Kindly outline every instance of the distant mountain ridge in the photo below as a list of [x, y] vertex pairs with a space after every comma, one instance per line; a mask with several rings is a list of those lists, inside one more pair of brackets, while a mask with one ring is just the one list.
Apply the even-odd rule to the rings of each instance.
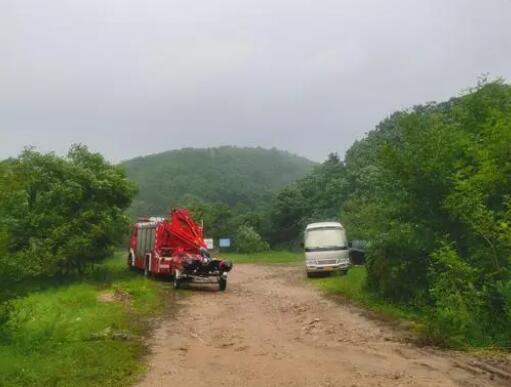
[[171, 208], [190, 198], [211, 202], [219, 202], [232, 206], [243, 205], [253, 209], [268, 204], [274, 192], [291, 182], [304, 176], [312, 170], [316, 163], [306, 158], [274, 148], [222, 146], [210, 148], [184, 148], [135, 158], [120, 163], [126, 170], [128, 177], [139, 185], [139, 192], [133, 203], [130, 211], [132, 215], [164, 215]]

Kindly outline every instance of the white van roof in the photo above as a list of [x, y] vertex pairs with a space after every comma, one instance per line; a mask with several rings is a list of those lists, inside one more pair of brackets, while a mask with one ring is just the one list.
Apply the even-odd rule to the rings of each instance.
[[306, 230], [308, 230], [318, 228], [343, 228], [342, 224], [338, 222], [321, 222], [317, 223], [313, 223], [309, 224], [306, 226]]

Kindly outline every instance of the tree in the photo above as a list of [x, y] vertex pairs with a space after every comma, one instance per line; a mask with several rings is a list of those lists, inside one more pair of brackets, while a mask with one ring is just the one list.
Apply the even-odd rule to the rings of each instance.
[[353, 191], [341, 207], [348, 229], [371, 242], [367, 263], [369, 287], [391, 300], [430, 306], [433, 310], [431, 330], [435, 336], [447, 331], [476, 343], [497, 340], [501, 343], [508, 343], [511, 337], [508, 333], [511, 322], [509, 318], [511, 278], [511, 220], [510, 216], [511, 176], [511, 86], [498, 82], [482, 83], [465, 95], [442, 104], [429, 104], [396, 114], [349, 151], [345, 163]]
[[381, 122], [367, 137], [354, 143], [342, 162], [334, 154], [309, 175], [288, 186], [276, 195], [271, 209], [272, 229], [272, 243], [282, 243], [298, 237], [307, 222], [337, 218], [346, 226], [349, 236], [369, 241], [366, 252], [367, 284], [370, 290], [384, 298], [430, 310], [429, 336], [449, 345], [467, 342], [474, 345], [492, 343], [508, 347], [511, 339], [511, 87], [501, 81], [489, 82], [484, 81], [464, 95], [442, 103], [430, 103], [395, 113]]
[[136, 191], [135, 185], [127, 180], [122, 169], [105, 161], [101, 155], [89, 152], [85, 146], [74, 145], [65, 158], [50, 154], [42, 154], [32, 149], [27, 149], [16, 159], [8, 160], [4, 165], [9, 171], [5, 178], [10, 191], [2, 193], [8, 197], [0, 203], [0, 211], [3, 215], [0, 226], [8, 236], [8, 253], [16, 266], [18, 276], [52, 275], [58, 273], [67, 273], [73, 270], [83, 271], [87, 264], [101, 260], [111, 253], [113, 245], [118, 242], [126, 231], [128, 223], [124, 210], [129, 206]]
[[296, 241], [301, 237], [303, 230], [307, 223], [317, 221], [338, 220], [339, 208], [345, 199], [348, 192], [346, 169], [336, 154], [331, 154], [328, 160], [314, 169], [312, 173], [290, 185], [278, 193], [273, 200], [271, 211], [271, 243], [275, 244]]
[[249, 226], [245, 225], [241, 225], [238, 229], [235, 238], [234, 243], [236, 251], [240, 253], [253, 253], [258, 252], [265, 251], [269, 250], [269, 246], [253, 228]]
[[139, 184], [140, 190], [129, 213], [135, 216], [164, 216], [171, 208], [179, 205], [186, 197], [191, 195], [203, 202], [221, 203], [231, 208], [242, 205], [252, 209], [266, 208], [275, 191], [310, 172], [315, 163], [304, 158], [274, 149], [252, 148], [241, 148], [228, 146], [200, 149], [186, 148], [138, 158], [123, 162], [129, 177]]
[[179, 207], [187, 208], [195, 220], [204, 224], [204, 233], [206, 237], [217, 239], [223, 237], [229, 236], [234, 234], [235, 230], [232, 223], [232, 210], [226, 205], [222, 203], [210, 203], [189, 195], [184, 198], [179, 204]]

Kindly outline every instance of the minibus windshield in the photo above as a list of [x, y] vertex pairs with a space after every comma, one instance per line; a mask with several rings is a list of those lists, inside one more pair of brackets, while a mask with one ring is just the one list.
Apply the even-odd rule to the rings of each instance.
[[305, 238], [305, 247], [306, 251], [323, 250], [332, 250], [347, 249], [347, 242], [345, 232], [342, 228], [334, 227], [327, 227], [323, 228], [311, 229], [306, 231]]

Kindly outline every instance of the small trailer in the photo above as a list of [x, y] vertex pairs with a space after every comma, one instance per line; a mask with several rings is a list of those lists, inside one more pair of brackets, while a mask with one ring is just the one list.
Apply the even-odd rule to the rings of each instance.
[[153, 274], [172, 278], [175, 289], [180, 288], [182, 283], [187, 281], [206, 282], [217, 282], [220, 290], [225, 291], [227, 284], [227, 274], [232, 268], [232, 262], [220, 259], [211, 258], [204, 240], [202, 227], [193, 220], [186, 209], [175, 209], [171, 211], [169, 219], [153, 217], [149, 218], [140, 218], [134, 225], [132, 230], [127, 263], [130, 268], [142, 270], [146, 276]]

